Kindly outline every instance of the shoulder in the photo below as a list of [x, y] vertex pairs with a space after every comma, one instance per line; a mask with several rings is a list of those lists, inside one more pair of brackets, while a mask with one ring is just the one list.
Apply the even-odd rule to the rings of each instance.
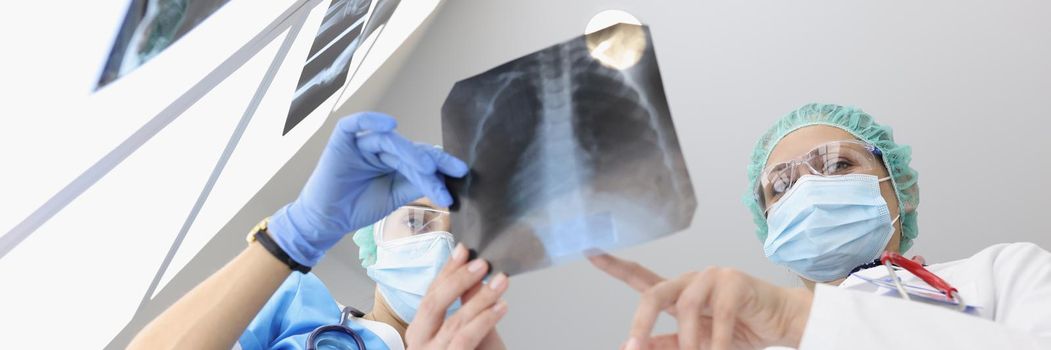
[[993, 245], [982, 250], [975, 254], [972, 258], [982, 258], [989, 259], [998, 264], [1018, 262], [1036, 262], [1034, 259], [1038, 261], [1042, 259], [1051, 259], [1051, 253], [1034, 243], [1028, 242], [1017, 242], [1013, 243], [1003, 243]]
[[989, 273], [986, 278], [998, 285], [1014, 288], [1021, 287], [1027, 288], [1051, 283], [1051, 253], [1036, 244], [1028, 242], [1018, 242], [1016, 243], [1006, 243], [993, 245], [980, 251], [969, 259], [972, 266], [983, 266]]
[[1019, 242], [1021, 243], [998, 244], [986, 249], [991, 249], [996, 248], [997, 252], [994, 266], [999, 265], [1012, 268], [1016, 268], [1024, 266], [1030, 268], [1036, 268], [1041, 270], [1046, 273], [1051, 272], [1051, 253], [1036, 244], [1028, 242]]
[[991, 283], [998, 285], [1024, 283], [1026, 279], [1035, 279], [1046, 282], [1051, 276], [1051, 253], [1038, 245], [1030, 242], [1016, 242], [991, 245], [964, 259], [931, 265], [927, 269], [938, 274], [944, 274], [948, 279], [967, 280], [974, 280], [980, 283]]
[[929, 267], [932, 271], [939, 270], [952, 270], [961, 268], [965, 270], [997, 268], [998, 267], [1012, 266], [1024, 262], [1030, 261], [1034, 262], [1043, 259], [1051, 259], [1051, 253], [1036, 244], [1029, 242], [1017, 242], [1013, 243], [1002, 243], [989, 246], [977, 252], [969, 257], [958, 260], [934, 264]]

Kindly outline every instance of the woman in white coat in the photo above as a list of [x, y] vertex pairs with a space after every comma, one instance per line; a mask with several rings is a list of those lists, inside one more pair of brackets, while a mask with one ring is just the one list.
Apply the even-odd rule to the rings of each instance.
[[[643, 293], [625, 347], [629, 349], [731, 349], [781, 346], [808, 349], [889, 349], [950, 348], [1051, 349], [1051, 254], [1031, 243], [998, 244], [987, 248], [964, 260], [929, 265], [925, 268], [958, 289], [958, 294], [968, 307], [965, 313], [953, 308], [902, 299], [896, 289], [878, 285], [880, 279], [889, 277], [888, 269], [877, 261], [883, 251], [905, 253], [917, 236], [916, 209], [919, 197], [916, 172], [909, 167], [911, 149], [894, 142], [890, 128], [880, 125], [859, 109], [834, 105], [809, 104], [780, 119], [757, 143], [749, 166], [750, 194], [745, 200], [753, 212], [766, 257], [798, 274], [807, 288], [786, 288], [773, 285], [733, 269], [714, 267], [667, 280], [635, 263], [604, 255], [590, 258], [596, 266]], [[664, 310], [678, 320], [678, 333], [653, 336], [651, 332], [657, 317]], [[924, 286], [923, 282], [905, 270], [895, 273], [906, 286]]]

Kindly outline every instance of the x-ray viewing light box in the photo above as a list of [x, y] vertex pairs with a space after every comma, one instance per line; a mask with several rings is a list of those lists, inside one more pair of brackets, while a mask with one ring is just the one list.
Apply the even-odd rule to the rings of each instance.
[[[25, 101], [13, 101], [15, 118], [0, 146], [17, 151], [3, 156], [8, 167], [0, 184], [8, 197], [0, 223], [0, 273], [9, 281], [33, 281], [32, 288], [5, 288], [0, 308], [5, 314], [0, 327], [25, 339], [49, 339], [56, 348], [105, 348], [139, 311], [155, 309], [155, 298], [270, 179], [319, 130], [332, 113], [361, 88], [386, 84], [372, 75], [383, 66], [402, 61], [393, 58], [441, 5], [441, 0], [301, 0], [279, 1], [228, 0], [176, 1], [97, 0], [82, 8], [77, 4], [62, 5], [69, 11], [54, 11], [30, 1], [23, 28], [38, 28], [40, 23], [62, 23], [26, 34], [41, 42], [57, 43], [33, 52], [39, 64], [20, 68], [35, 73], [24, 80], [49, 78], [40, 89], [25, 89]], [[150, 52], [132, 68], [102, 80], [99, 66], [108, 63], [125, 20], [150, 4], [172, 5], [192, 26]], [[289, 112], [301, 78], [321, 70], [304, 70], [308, 59], [331, 9], [344, 6], [366, 10], [363, 21], [327, 21], [336, 34], [365, 31], [370, 37], [355, 37], [318, 46], [333, 50], [327, 62], [335, 73], [320, 94], [310, 96], [315, 107]], [[61, 339], [51, 339], [46, 324], [69, 310], [66, 301], [75, 293], [77, 314], [91, 315], [92, 327], [70, 327]], [[68, 62], [71, 52], [77, 52], [76, 60], [95, 60], [95, 67]], [[81, 57], [89, 52], [100, 57]]]

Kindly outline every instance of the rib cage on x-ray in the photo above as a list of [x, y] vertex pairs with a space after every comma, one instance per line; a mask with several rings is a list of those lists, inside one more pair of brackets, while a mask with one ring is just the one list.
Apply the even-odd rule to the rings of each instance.
[[687, 227], [696, 204], [666, 103], [651, 44], [637, 63], [627, 69], [612, 69], [591, 56], [584, 36], [515, 60], [456, 84], [443, 107], [443, 131], [446, 150], [469, 163], [472, 174], [461, 180], [450, 180], [450, 188], [458, 201], [453, 210], [454, 235], [493, 263], [494, 268], [511, 274], [531, 270], [577, 256], [594, 249], [608, 249], [646, 241]]

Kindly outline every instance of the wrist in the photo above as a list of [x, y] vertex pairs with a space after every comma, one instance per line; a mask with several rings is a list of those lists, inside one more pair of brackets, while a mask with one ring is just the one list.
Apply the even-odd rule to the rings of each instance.
[[317, 247], [308, 239], [307, 235], [316, 235], [318, 231], [296, 216], [296, 202], [292, 202], [276, 211], [270, 219], [268, 229], [270, 236], [274, 241], [287, 255], [300, 264], [311, 267], [316, 265], [324, 254], [324, 250]]
[[245, 249], [245, 254], [251, 257], [252, 261], [257, 261], [267, 269], [271, 269], [285, 272], [286, 273], [291, 273], [292, 269], [286, 264], [274, 258], [272, 254], [258, 242], [251, 242]]
[[291, 246], [287, 244], [283, 246], [274, 238], [279, 238], [270, 233], [269, 224], [269, 218], [264, 219], [251, 230], [246, 238], [250, 248], [256, 246], [262, 248], [266, 251], [277, 261], [291, 269], [305, 274], [309, 272], [312, 267], [300, 263], [300, 261], [289, 254], [284, 246]]
[[786, 306], [788, 310], [786, 322], [786, 346], [795, 348], [799, 348], [810, 314], [811, 308], [813, 301], [814, 293], [805, 288], [785, 289], [788, 296]]

